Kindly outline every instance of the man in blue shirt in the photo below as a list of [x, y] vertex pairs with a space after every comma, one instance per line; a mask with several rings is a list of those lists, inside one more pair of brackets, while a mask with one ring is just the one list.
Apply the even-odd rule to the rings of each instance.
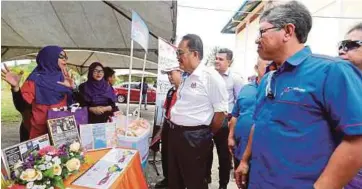
[[[279, 189], [283, 188], [304, 189], [308, 188], [323, 189], [341, 189], [354, 177], [362, 166], [362, 74], [355, 66], [341, 59], [312, 54], [310, 48], [304, 46], [312, 25], [312, 19], [310, 13], [305, 6], [295, 1], [284, 4], [278, 5], [263, 12], [260, 18], [260, 34], [257, 40], [259, 56], [264, 59], [273, 61], [277, 66], [277, 70], [269, 72], [262, 80], [258, 89], [256, 108], [254, 115], [255, 123], [255, 130], [251, 131], [252, 151], [252, 157], [250, 175], [249, 189]], [[247, 174], [247, 168], [238, 173]], [[238, 178], [240, 188], [242, 184]]]
[[251, 128], [254, 123], [252, 118], [255, 110], [255, 106], [257, 90], [259, 83], [261, 79], [265, 74], [266, 68], [268, 61], [263, 60], [259, 58], [257, 63], [254, 68], [258, 75], [255, 80], [248, 84], [243, 87], [240, 91], [234, 107], [232, 111], [232, 117], [230, 121], [230, 125], [229, 128], [230, 130], [228, 138], [228, 144], [230, 153], [234, 155], [234, 168], [236, 169], [240, 162], [242, 155], [246, 148], [248, 141], [249, 135]]
[[[342, 59], [348, 60], [352, 63], [362, 71], [362, 22], [361, 22], [350, 29], [347, 33], [345, 40], [341, 41], [339, 45], [339, 55]], [[362, 169], [360, 169], [359, 173], [352, 180], [348, 185], [343, 188], [345, 189], [358, 189], [362, 188]]]

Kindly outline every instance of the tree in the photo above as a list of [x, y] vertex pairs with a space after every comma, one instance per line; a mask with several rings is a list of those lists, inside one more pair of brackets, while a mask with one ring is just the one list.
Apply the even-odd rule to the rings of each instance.
[[220, 47], [219, 46], [215, 46], [215, 48], [214, 46], [208, 55], [207, 54], [206, 65], [209, 66], [213, 66], [215, 65], [215, 61], [216, 57], [217, 54], [220, 49]]

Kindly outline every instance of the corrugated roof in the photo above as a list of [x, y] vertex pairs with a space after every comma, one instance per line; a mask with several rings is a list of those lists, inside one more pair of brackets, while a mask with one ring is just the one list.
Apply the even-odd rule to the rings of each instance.
[[262, 1], [258, 0], [245, 0], [239, 9], [234, 15], [228, 22], [224, 27], [221, 32], [221, 33], [228, 34], [235, 34], [235, 32], [236, 28], [239, 23], [240, 22], [232, 22], [232, 20], [236, 20], [241, 21], [249, 14], [244, 12], [250, 12], [254, 10]]

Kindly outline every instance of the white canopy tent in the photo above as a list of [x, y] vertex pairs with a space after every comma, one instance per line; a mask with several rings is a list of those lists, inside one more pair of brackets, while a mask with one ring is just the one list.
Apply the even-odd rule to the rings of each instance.
[[[177, 1], [3, 1], [2, 5], [1, 39], [2, 62], [11, 60], [26, 59], [26, 58], [33, 59], [41, 47], [48, 45], [58, 45], [64, 48], [68, 54], [70, 65], [77, 67], [78, 72], [84, 73], [87, 67], [94, 61], [98, 61], [105, 65], [118, 69], [127, 69], [129, 66], [129, 60], [131, 36], [131, 10], [135, 11], [143, 18], [150, 30], [150, 39], [146, 67], [146, 71], [157, 72], [157, 54], [158, 45], [157, 38], [158, 36], [171, 41], [175, 39], [176, 31]], [[139, 45], [135, 44], [133, 64], [134, 69], [142, 69], [144, 51]]]

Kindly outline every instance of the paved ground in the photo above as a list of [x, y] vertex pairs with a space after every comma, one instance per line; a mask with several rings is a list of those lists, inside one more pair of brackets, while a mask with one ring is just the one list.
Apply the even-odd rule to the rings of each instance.
[[[15, 144], [19, 142], [19, 134], [18, 130], [20, 123], [9, 123], [5, 124], [1, 123], [1, 148], [7, 147]], [[156, 158], [156, 166], [161, 176], [157, 176], [154, 166], [149, 164], [147, 166], [145, 172], [150, 188], [154, 188], [155, 183], [163, 178], [162, 174], [161, 161], [160, 153], [157, 153]], [[214, 159], [212, 173], [212, 182], [209, 186], [210, 189], [218, 189], [218, 167], [216, 150], [214, 148]], [[142, 105], [141, 113], [142, 117], [150, 121], [153, 126], [154, 110], [154, 105], [148, 105], [148, 110], [144, 110]], [[231, 180], [228, 186], [229, 189], [235, 189], [237, 188], [234, 180]], [[137, 108], [137, 104], [131, 104], [130, 113]], [[120, 107], [125, 111], [126, 105], [123, 103]], [[153, 154], [151, 150], [149, 160], [153, 160]]]

